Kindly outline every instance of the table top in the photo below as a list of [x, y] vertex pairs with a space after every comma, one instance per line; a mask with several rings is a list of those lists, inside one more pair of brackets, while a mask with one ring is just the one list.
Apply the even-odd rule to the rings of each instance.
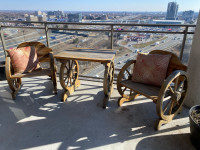
[[68, 49], [61, 52], [53, 56], [58, 60], [63, 59], [78, 60], [85, 61], [89, 61], [98, 62], [107, 63], [114, 60], [116, 54], [116, 50], [100, 49], [81, 48], [78, 48], [74, 49]]

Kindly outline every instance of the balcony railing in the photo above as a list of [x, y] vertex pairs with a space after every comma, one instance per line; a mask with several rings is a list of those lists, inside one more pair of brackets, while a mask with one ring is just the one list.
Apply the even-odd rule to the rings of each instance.
[[[5, 57], [6, 55], [6, 51], [4, 51], [8, 48], [5, 42], [4, 31], [4, 29], [14, 28], [15, 29], [39, 29], [44, 30], [46, 42], [46, 46], [50, 47], [52, 46], [50, 42], [49, 30], [63, 30], [71, 32], [72, 31], [83, 32], [105, 32], [110, 34], [106, 34], [110, 37], [110, 43], [108, 48], [113, 49], [114, 38], [114, 34], [117, 33], [144, 33], [165, 34], [179, 34], [183, 35], [183, 36], [180, 53], [179, 54], [180, 59], [182, 60], [186, 41], [187, 35], [192, 35], [194, 34], [194, 30], [190, 31], [189, 28], [194, 28], [197, 26], [195, 25], [185, 25], [187, 24], [180, 25], [164, 24], [166, 25], [158, 24], [122, 24], [102, 23], [76, 23], [56, 22], [37, 22], [17, 21], [0, 21], [0, 35], [3, 49]], [[161, 27], [165, 27], [166, 29], [171, 28], [178, 28], [182, 30], [168, 31], [164, 31], [144, 30], [140, 29], [136, 30], [130, 30], [130, 27], [148, 27], [154, 29], [152, 28]], [[82, 77], [104, 79], [101, 77], [96, 77], [89, 75], [81, 75]], [[83, 26], [92, 26], [96, 28], [83, 28]], [[60, 27], [61, 25], [64, 26], [70, 26], [70, 28]], [[120, 28], [125, 28], [122, 30], [117, 30]], [[100, 28], [100, 27], [104, 26], [104, 29]], [[99, 27], [99, 29], [97, 28], [95, 27]], [[120, 69], [116, 69], [116, 71], [118, 70]], [[88, 47], [91, 48], [93, 47]]]
[[[135, 32], [142, 33], [148, 33], [177, 34], [181, 34], [183, 35], [182, 48], [181, 46], [180, 58], [182, 61], [183, 53], [184, 49], [186, 40], [188, 34], [194, 34], [193, 30], [191, 33], [188, 29], [191, 27], [196, 27], [196, 25], [185, 25], [187, 24], [180, 25], [164, 24], [166, 25], [160, 24], [119, 24], [99, 23], [73, 23], [53, 22], [37, 22], [17, 21], [0, 21], [1, 22], [0, 31], [0, 35], [3, 48], [3, 49], [6, 56], [6, 52], [5, 51], [7, 47], [6, 46], [4, 37], [4, 33], [3, 29], [8, 28], [15, 28], [38, 29], [42, 29], [45, 31], [46, 37], [46, 43], [49, 48], [50, 46], [48, 31], [49, 30], [61, 30], [76, 31], [80, 31], [99, 32], [109, 32], [110, 38], [110, 49], [113, 49], [113, 38], [114, 33], [137, 33]], [[184, 29], [181, 31], [156, 31], [132, 30], [117, 30], [116, 27], [134, 27], [132, 26], [137, 27], [135, 26], [148, 27], [178, 27]], [[106, 29], [82, 29], [78, 26], [82, 26], [80, 25], [101, 26], [106, 26]], [[76, 27], [74, 28], [62, 28], [55, 25], [73, 25]], [[15, 25], [4, 25], [7, 23], [12, 23]], [[30, 26], [30, 24], [40, 24], [36, 26]]]

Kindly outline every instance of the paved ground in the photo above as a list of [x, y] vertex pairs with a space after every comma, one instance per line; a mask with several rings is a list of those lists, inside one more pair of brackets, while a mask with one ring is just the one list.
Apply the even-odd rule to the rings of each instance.
[[62, 90], [59, 84], [59, 91], [57, 95], [52, 94], [52, 82], [44, 77], [42, 78], [23, 79], [23, 86], [18, 95], [16, 101], [11, 100], [8, 86], [6, 81], [0, 81], [0, 150], [16, 150], [20, 149], [39, 150], [52, 150], [56, 149], [61, 150], [84, 149], [107, 150], [195, 150], [190, 141], [188, 109], [184, 108], [181, 114], [176, 117], [172, 122], [162, 127], [160, 131], [155, 131], [153, 127], [154, 126], [154, 122], [157, 118], [155, 107], [151, 100], [141, 97], [134, 101], [124, 105], [121, 109], [117, 107], [117, 99], [120, 97], [115, 87], [115, 89], [107, 109], [102, 109], [101, 105], [103, 97], [102, 87], [102, 83], [90, 81], [81, 81], [81, 86], [69, 97], [67, 102], [64, 103], [60, 101]]

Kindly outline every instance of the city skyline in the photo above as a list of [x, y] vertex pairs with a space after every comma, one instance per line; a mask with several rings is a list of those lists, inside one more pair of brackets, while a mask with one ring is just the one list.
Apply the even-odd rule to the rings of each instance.
[[[152, 1], [146, 0], [137, 1], [135, 0], [123, 0], [125, 1], [117, 0], [108, 0], [110, 1], [103, 0], [99, 1], [95, 0], [83, 0], [85, 1], [78, 0], [74, 1], [62, 0], [57, 1], [49, 0], [44, 0], [40, 1], [38, 0], [30, 1], [20, 0], [16, 1], [12, 0], [6, 1], [0, 0], [1, 3], [0, 10], [39, 10], [46, 11], [51, 10], [72, 11], [150, 11], [148, 12], [159, 11], [166, 12], [168, 3], [174, 1], [166, 0], [150, 0]], [[200, 1], [198, 0], [176, 0], [176, 1], [179, 6], [179, 11], [192, 10], [193, 10], [197, 12], [200, 10]]]

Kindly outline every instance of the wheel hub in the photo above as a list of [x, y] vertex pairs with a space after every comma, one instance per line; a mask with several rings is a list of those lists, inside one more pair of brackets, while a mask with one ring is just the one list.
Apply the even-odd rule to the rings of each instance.
[[173, 93], [175, 94], [172, 95], [172, 99], [175, 101], [178, 101], [181, 97], [181, 93], [177, 91]]

